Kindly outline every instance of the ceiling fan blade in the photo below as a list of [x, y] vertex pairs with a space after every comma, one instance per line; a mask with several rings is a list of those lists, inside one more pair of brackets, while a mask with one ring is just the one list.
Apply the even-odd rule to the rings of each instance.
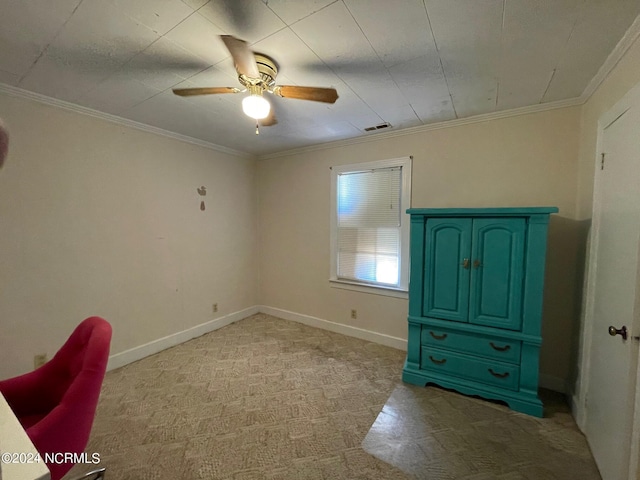
[[[246, 0], [220, 0], [216, 3], [221, 4], [222, 15], [228, 19], [236, 32], [249, 30], [256, 23], [255, 10], [250, 6]], [[199, 2], [203, 4], [207, 2]]]
[[203, 88], [195, 88], [173, 89], [173, 93], [180, 96], [190, 96], [212, 94], [237, 93], [241, 91], [240, 89], [233, 87], [205, 87]]
[[315, 101], [327, 103], [335, 103], [338, 97], [337, 91], [333, 88], [312, 87], [308, 87], [288, 85], [281, 85], [273, 88], [273, 93], [284, 98], [292, 98]]
[[236, 70], [241, 74], [251, 78], [260, 78], [260, 76], [253, 52], [249, 48], [246, 42], [229, 35], [221, 35], [220, 37], [225, 44], [230, 53], [233, 58]]

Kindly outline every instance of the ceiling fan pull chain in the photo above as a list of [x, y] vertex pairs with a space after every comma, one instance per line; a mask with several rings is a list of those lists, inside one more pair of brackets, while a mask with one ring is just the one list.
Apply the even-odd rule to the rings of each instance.
[[259, 135], [259, 125], [257, 119], [256, 122], [256, 135]]

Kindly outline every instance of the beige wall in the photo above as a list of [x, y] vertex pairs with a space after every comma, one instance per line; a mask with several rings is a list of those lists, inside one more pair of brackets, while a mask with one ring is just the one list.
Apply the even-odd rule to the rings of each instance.
[[[0, 112], [11, 133], [10, 154], [0, 176], [0, 378], [32, 369], [34, 353], [47, 352], [51, 357], [79, 321], [89, 315], [102, 315], [114, 325], [112, 353], [118, 353], [257, 304], [255, 184], [255, 160], [226, 154], [23, 99], [0, 95]], [[207, 186], [206, 211], [201, 212], [197, 186]], [[212, 302], [219, 302], [219, 314], [212, 314]]]
[[[329, 166], [413, 155], [412, 207], [558, 206], [561, 212], [551, 223], [543, 343], [541, 372], [563, 382], [569, 376], [571, 348], [577, 314], [575, 306], [578, 260], [576, 237], [577, 166], [580, 118], [580, 107], [567, 108], [422, 132], [351, 145], [262, 160], [258, 162], [261, 279], [260, 300], [264, 305], [406, 339], [407, 300], [329, 287]], [[350, 319], [350, 309], [358, 310], [357, 320]]]
[[591, 218], [592, 210], [592, 202], [596, 157], [601, 152], [596, 152], [598, 120], [604, 114], [633, 87], [640, 82], [640, 36], [612, 71], [583, 106], [582, 124], [580, 142], [578, 209], [578, 218], [585, 219]]

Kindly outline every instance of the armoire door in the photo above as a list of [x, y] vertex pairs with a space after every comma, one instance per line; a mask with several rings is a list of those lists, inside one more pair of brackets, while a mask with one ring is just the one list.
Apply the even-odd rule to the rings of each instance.
[[469, 293], [469, 277], [471, 269], [471, 242], [472, 222], [471, 218], [429, 218], [426, 223], [425, 230], [425, 241], [423, 309], [423, 316], [462, 322], [468, 322]]
[[526, 223], [524, 218], [482, 218], [473, 220], [471, 264], [471, 279], [469, 307], [469, 322], [475, 324], [517, 330], [521, 328], [522, 314], [523, 272]]

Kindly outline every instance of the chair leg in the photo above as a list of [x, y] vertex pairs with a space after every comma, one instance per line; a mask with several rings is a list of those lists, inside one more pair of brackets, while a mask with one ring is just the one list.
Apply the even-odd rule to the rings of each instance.
[[106, 468], [102, 468], [98, 469], [88, 472], [81, 476], [77, 477], [71, 480], [103, 480], [105, 477]]

